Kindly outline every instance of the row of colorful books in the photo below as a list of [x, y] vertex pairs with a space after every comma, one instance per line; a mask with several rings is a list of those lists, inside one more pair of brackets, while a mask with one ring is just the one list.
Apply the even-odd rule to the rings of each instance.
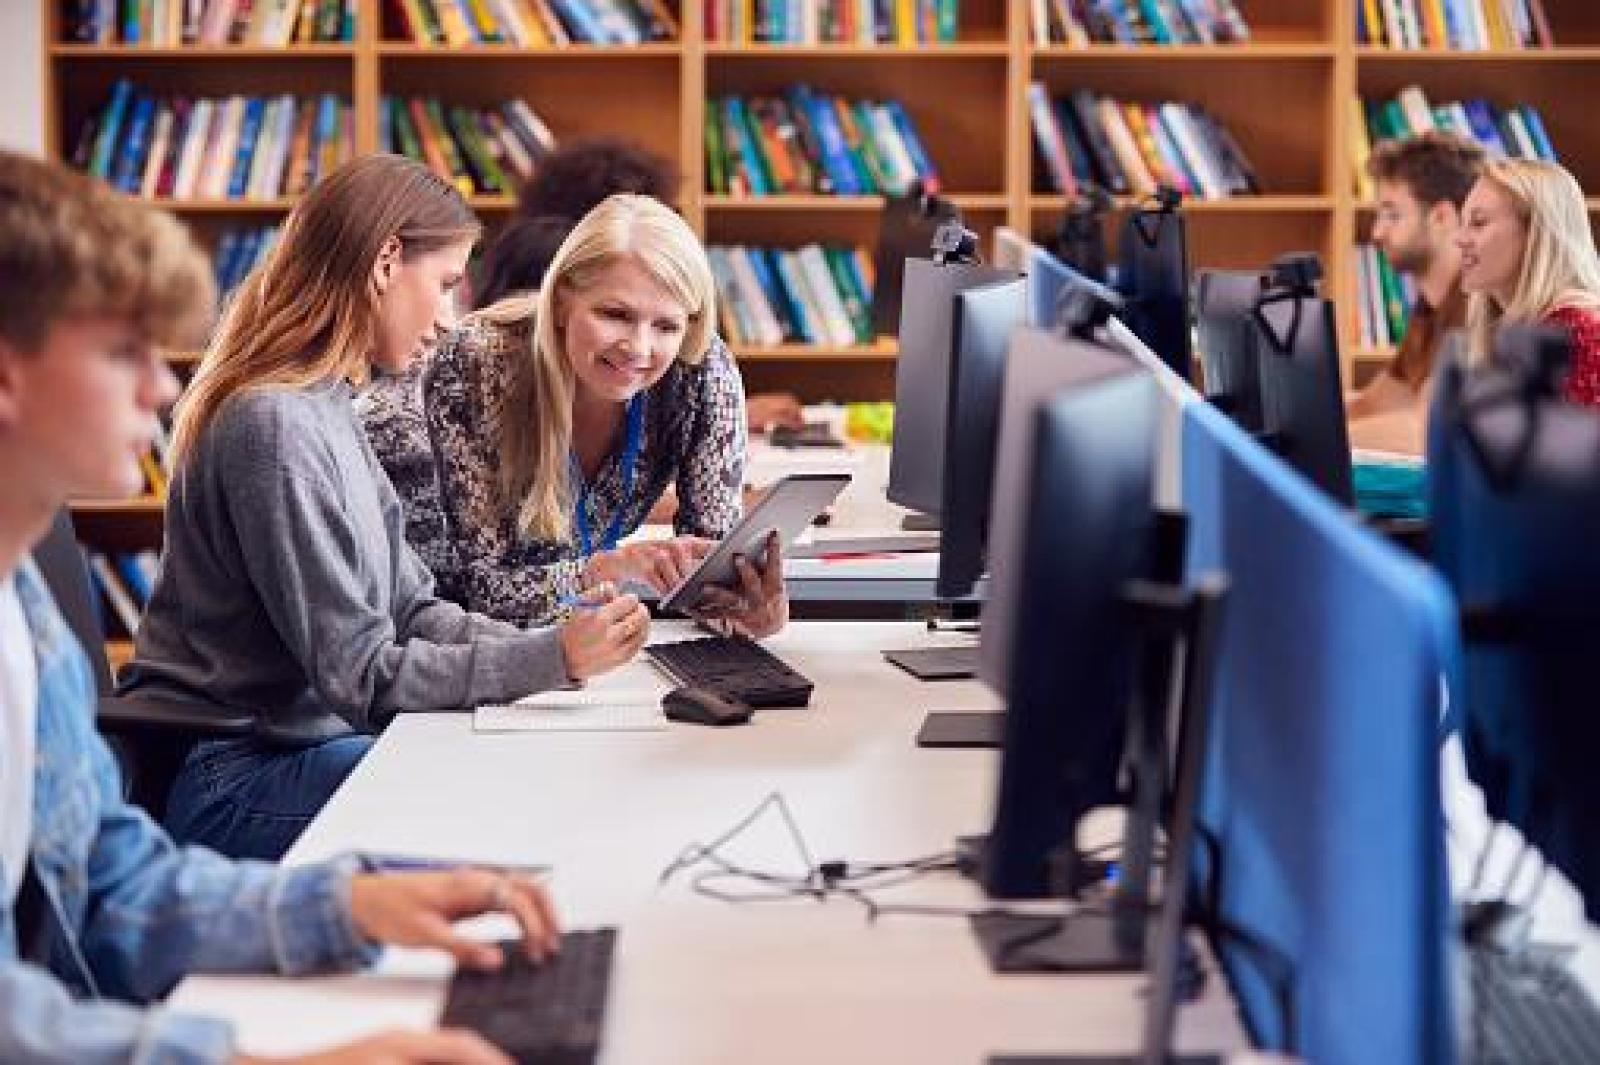
[[704, 132], [708, 192], [749, 196], [802, 193], [850, 195], [902, 193], [914, 180], [931, 192], [939, 189], [939, 175], [906, 108], [898, 101], [850, 100], [842, 96], [819, 93], [797, 84], [779, 96], [729, 97], [707, 100]]
[[105, 553], [84, 544], [83, 549], [88, 560], [91, 579], [97, 593], [95, 604], [103, 629], [109, 636], [130, 638], [136, 635], [140, 619], [151, 597], [159, 568], [158, 552], [151, 550], [134, 553]]
[[1433, 129], [1453, 133], [1480, 143], [1491, 155], [1557, 161], [1558, 157], [1539, 110], [1528, 103], [1503, 107], [1482, 98], [1433, 105], [1419, 86], [1408, 86], [1392, 98], [1361, 100], [1351, 127], [1353, 173], [1359, 197], [1370, 200], [1374, 192], [1366, 167], [1373, 145], [1385, 139], [1400, 139]]
[[406, 38], [416, 43], [454, 47], [482, 44], [505, 44], [527, 48], [563, 47], [571, 44], [632, 45], [675, 38], [679, 34], [676, 20], [663, 0], [394, 0]]
[[230, 227], [219, 235], [212, 255], [214, 275], [219, 292], [226, 294], [236, 287], [257, 264], [266, 257], [278, 240], [281, 230], [279, 225]]
[[959, 0], [752, 0], [703, 0], [705, 34], [708, 40], [736, 44], [765, 43], [807, 44], [836, 43], [905, 45], [954, 42], [959, 36]]
[[1092, 43], [1147, 44], [1162, 45], [1238, 43], [1250, 40], [1250, 28], [1234, 0], [1028, 0], [1032, 40], [1042, 44], [1067, 44], [1078, 48]]
[[524, 99], [512, 99], [493, 107], [479, 108], [444, 103], [436, 97], [384, 97], [381, 104], [380, 148], [426, 163], [433, 171], [453, 181], [464, 195], [509, 195], [533, 174], [540, 160], [555, 148], [555, 138], [547, 125]]
[[66, 38], [71, 41], [99, 44], [118, 43], [166, 48], [190, 44], [212, 45], [235, 44], [283, 48], [293, 43], [353, 41], [359, 0], [69, 0], [66, 13]]
[[1556, 41], [1542, 0], [1362, 0], [1357, 9], [1357, 41], [1361, 44], [1401, 50], [1440, 49], [1470, 50], [1552, 48]]
[[349, 102], [335, 95], [215, 98], [163, 97], [139, 90], [124, 78], [115, 84], [107, 104], [84, 122], [73, 156], [75, 165], [129, 193], [148, 197], [259, 200], [298, 195], [325, 173], [354, 155], [353, 115]]
[[1154, 192], [1158, 184], [1171, 184], [1192, 198], [1212, 200], [1261, 192], [1256, 174], [1242, 148], [1224, 125], [1204, 108], [1194, 103], [1124, 101], [1086, 89], [1052, 100], [1044, 83], [1034, 82], [1029, 87], [1029, 103], [1036, 153], [1042, 165], [1035, 171], [1046, 177], [1050, 191], [1076, 196], [1081, 186], [1090, 183], [1117, 194], [1145, 195]]
[[870, 306], [873, 280], [871, 254], [866, 248], [810, 244], [796, 249], [713, 245], [707, 249], [719, 296], [719, 317], [725, 338], [734, 343], [767, 346], [790, 343], [843, 347], [872, 342]]
[[1412, 277], [1394, 270], [1386, 255], [1374, 244], [1357, 244], [1354, 258], [1358, 336], [1361, 347], [1368, 349], [1392, 348], [1398, 345], [1405, 332], [1410, 308], [1416, 297], [1416, 287]]

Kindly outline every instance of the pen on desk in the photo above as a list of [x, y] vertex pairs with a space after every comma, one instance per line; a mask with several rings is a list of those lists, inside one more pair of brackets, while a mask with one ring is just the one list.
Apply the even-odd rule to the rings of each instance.
[[534, 878], [540, 880], [547, 879], [552, 871], [550, 865], [539, 863], [515, 863], [431, 857], [393, 853], [360, 852], [357, 857], [370, 872], [446, 872], [461, 869], [479, 869]]

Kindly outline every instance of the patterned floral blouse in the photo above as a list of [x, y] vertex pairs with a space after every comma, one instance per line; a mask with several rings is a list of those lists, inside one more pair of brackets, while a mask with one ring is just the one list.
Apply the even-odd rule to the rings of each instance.
[[[577, 592], [583, 561], [575, 538], [557, 541], [532, 538], [517, 528], [515, 509], [500, 505], [498, 483], [500, 426], [513, 363], [527, 339], [530, 323], [499, 324], [477, 320], [465, 323], [445, 339], [425, 367], [403, 378], [377, 379], [358, 400], [358, 411], [376, 452], [406, 506], [408, 535], [435, 575], [439, 594], [471, 610], [520, 625], [549, 623], [564, 616], [563, 601]], [[679, 505], [674, 525], [678, 533], [720, 539], [738, 522], [747, 445], [743, 386], [731, 353], [716, 339], [703, 362], [694, 368], [676, 362], [646, 394], [643, 437], [636, 461], [633, 493], [626, 494], [620, 446], [607, 456], [591, 482], [575, 491], [585, 502], [589, 529], [606, 531], [620, 511], [620, 537], [638, 528], [670, 483], [676, 486]]]

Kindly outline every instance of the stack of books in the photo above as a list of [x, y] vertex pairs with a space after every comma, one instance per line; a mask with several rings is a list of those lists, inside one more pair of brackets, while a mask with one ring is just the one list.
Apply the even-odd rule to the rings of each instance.
[[1473, 50], [1551, 48], [1555, 42], [1542, 0], [1360, 0], [1357, 6], [1357, 43], [1398, 50], [1442, 49]]
[[539, 162], [555, 148], [555, 138], [546, 124], [525, 100], [515, 99], [484, 109], [445, 104], [435, 97], [400, 98], [386, 95], [381, 103], [380, 148], [422, 162], [436, 173], [452, 181], [466, 195], [510, 195], [533, 174]]
[[144, 45], [162, 48], [193, 44], [212, 46], [230, 44], [280, 48], [293, 44], [354, 41], [358, 0], [68, 0], [66, 7], [66, 39], [82, 43]]
[[213, 267], [218, 291], [224, 294], [230, 293], [271, 250], [280, 235], [280, 227], [276, 225], [228, 228], [219, 236], [213, 255]]
[[1379, 248], [1371, 244], [1358, 244], [1355, 257], [1358, 337], [1361, 346], [1369, 350], [1391, 348], [1398, 345], [1405, 332], [1409, 310], [1416, 297], [1415, 283], [1410, 276], [1397, 273]]
[[563, 47], [572, 44], [631, 45], [677, 38], [678, 24], [663, 0], [394, 0], [407, 39], [419, 44], [454, 47], [487, 44], [503, 44], [525, 48]]
[[711, 245], [707, 250], [718, 290], [720, 323], [725, 337], [732, 343], [767, 346], [790, 343], [843, 347], [872, 342], [870, 306], [873, 280], [871, 256], [865, 247], [840, 247], [812, 244], [796, 249]]
[[751, 97], [728, 96], [706, 101], [705, 132], [707, 192], [740, 196], [813, 193], [845, 195], [900, 194], [916, 180], [929, 192], [938, 192], [940, 179], [906, 108], [898, 101], [850, 100], [796, 85], [777, 96]]
[[1029, 88], [1029, 103], [1035, 150], [1041, 166], [1035, 169], [1049, 182], [1046, 190], [1073, 196], [1089, 182], [1116, 194], [1149, 195], [1162, 183], [1175, 186], [1191, 198], [1213, 200], [1262, 191], [1249, 159], [1227, 128], [1204, 108], [1192, 103], [1122, 101], [1084, 89], [1052, 101], [1044, 84], [1036, 81]]
[[1241, 43], [1250, 39], [1250, 29], [1234, 0], [1028, 0], [1032, 39], [1039, 44], [1067, 44], [1078, 48], [1093, 43], [1113, 43], [1129, 45], [1155, 45]]
[[152, 550], [135, 553], [104, 553], [83, 544], [83, 549], [89, 563], [91, 579], [97, 593], [95, 604], [103, 629], [108, 636], [131, 638], [136, 634], [140, 619], [149, 602], [159, 568], [158, 554]]
[[958, 39], [959, 0], [753, 0], [703, 0], [706, 38], [711, 41], [736, 44], [773, 43], [813, 45], [822, 43], [911, 45], [923, 43], [948, 43]]
[[1386, 139], [1402, 139], [1425, 131], [1438, 130], [1449, 132], [1477, 141], [1492, 155], [1558, 161], [1539, 111], [1531, 105], [1521, 104], [1502, 108], [1483, 98], [1432, 105], [1420, 87], [1410, 85], [1393, 98], [1361, 101], [1351, 128], [1354, 175], [1358, 195], [1367, 200], [1374, 194], [1366, 168], [1373, 144]]
[[266, 200], [295, 196], [354, 153], [353, 118], [350, 103], [331, 93], [316, 97], [254, 97], [238, 95], [222, 98], [162, 97], [138, 89], [123, 78], [114, 85], [108, 103], [85, 122], [72, 157], [74, 165], [128, 193], [179, 200], [198, 199]]

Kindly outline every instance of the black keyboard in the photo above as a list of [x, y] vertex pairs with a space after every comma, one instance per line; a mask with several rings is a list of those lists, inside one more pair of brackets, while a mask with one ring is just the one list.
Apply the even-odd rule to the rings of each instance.
[[1489, 947], [1474, 947], [1468, 951], [1471, 979], [1471, 1016], [1467, 1019], [1468, 1049], [1466, 1060], [1483, 1065], [1563, 1065], [1580, 1062], [1600, 1062], [1600, 1008], [1559, 960], [1528, 954], [1511, 954]]
[[523, 1065], [589, 1065], [595, 1060], [602, 1032], [616, 932], [614, 927], [565, 932], [559, 954], [539, 964], [528, 959], [519, 940], [501, 943], [506, 962], [496, 971], [458, 969], [451, 980], [441, 1022], [445, 1026], [474, 1030]]
[[645, 651], [658, 665], [681, 685], [706, 688], [752, 707], [795, 707], [807, 705], [814, 687], [812, 682], [753, 641], [742, 637], [709, 637], [647, 646]]

